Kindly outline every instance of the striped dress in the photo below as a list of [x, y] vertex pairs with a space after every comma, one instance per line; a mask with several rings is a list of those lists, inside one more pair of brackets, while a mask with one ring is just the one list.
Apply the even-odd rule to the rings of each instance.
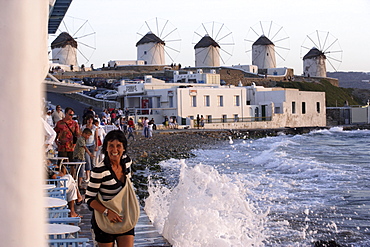
[[[117, 179], [111, 167], [106, 166], [103, 159], [103, 161], [96, 165], [91, 172], [91, 177], [87, 189], [85, 197], [88, 205], [96, 198], [98, 192], [100, 193], [104, 201], [112, 199], [115, 196], [120, 192], [124, 185], [121, 181]], [[126, 174], [128, 174], [130, 174], [130, 168], [132, 161], [128, 156], [124, 155], [121, 164], [124, 163], [126, 167]], [[128, 179], [131, 177], [128, 175]]]

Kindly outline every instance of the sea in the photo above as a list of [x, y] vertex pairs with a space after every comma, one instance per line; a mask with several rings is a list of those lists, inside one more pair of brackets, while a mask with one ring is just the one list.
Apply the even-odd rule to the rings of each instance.
[[174, 246], [211, 247], [248, 246], [313, 246], [316, 241], [334, 241], [341, 246], [370, 246], [370, 130], [360, 130], [344, 131], [340, 126], [325, 130], [319, 130], [300, 135], [281, 135], [257, 139], [230, 139], [211, 148], [193, 151], [195, 156], [188, 159], [180, 160], [172, 159], [161, 162], [162, 172], [156, 176], [165, 177], [164, 182], [150, 177], [149, 195], [145, 203], [145, 209], [157, 230]]

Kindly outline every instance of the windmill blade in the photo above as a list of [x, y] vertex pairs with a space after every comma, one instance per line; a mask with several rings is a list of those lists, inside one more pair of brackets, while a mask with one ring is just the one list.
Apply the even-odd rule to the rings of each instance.
[[157, 34], [159, 35], [158, 22], [157, 16], [156, 18], [156, 24]]
[[287, 37], [280, 39], [273, 42], [276, 43], [290, 38], [288, 37]]
[[209, 36], [209, 33], [205, 27], [203, 22], [202, 25], [207, 35], [208, 34]]
[[340, 50], [338, 51], [329, 51], [323, 54], [336, 53], [341, 53], [344, 51]]
[[330, 50], [330, 47], [334, 45], [338, 40], [339, 39], [335, 39], [323, 52], [325, 53], [329, 48]]
[[181, 39], [178, 39], [174, 40], [167, 40], [165, 41], [166, 43], [171, 42], [176, 42], [181, 41]]
[[284, 61], [286, 60], [282, 57], [284, 56], [281, 56], [275, 49], [275, 53]]
[[[218, 32], [216, 36], [215, 35], [215, 40], [217, 40], [217, 38], [224, 26], [224, 23], [223, 23]], [[219, 39], [220, 40], [223, 38]]]
[[73, 38], [75, 39], [79, 39], [93, 35], [97, 34], [94, 32], [92, 33], [88, 34], [78, 37]]
[[204, 37], [200, 34], [196, 32], [193, 32], [196, 34], [202, 38]]
[[307, 35], [307, 38], [311, 40], [311, 41], [314, 45], [316, 47], [320, 47], [318, 46], [317, 45], [312, 39], [312, 38]]
[[268, 38], [270, 35], [270, 34], [272, 26], [272, 22], [271, 20], [269, 29], [268, 34]]
[[279, 46], [274, 46], [277, 48], [285, 50], [290, 50], [290, 48], [283, 47]]
[[328, 56], [326, 56], [328, 59], [333, 60], [340, 63], [343, 62], [341, 60]]
[[244, 41], [251, 42], [256, 42], [253, 40], [244, 39]]
[[265, 35], [265, 34], [262, 23], [260, 20], [260, 25], [263, 35]]
[[223, 64], [225, 64], [225, 62], [221, 55], [219, 51], [217, 51], [218, 54]]
[[[70, 33], [64, 20], [63, 19], [63, 24], [65, 28], [65, 30], [68, 32], [66, 33]], [[61, 29], [60, 32], [62, 32]]]
[[165, 29], [165, 28], [167, 25], [169, 21], [170, 20], [167, 20], [162, 29], [160, 34], [159, 34], [161, 38], [163, 33], [163, 32]]
[[165, 50], [164, 51], [168, 57], [169, 57], [172, 62], [174, 62], [174, 60], [169, 53]]
[[150, 32], [152, 32], [152, 31], [148, 23], [147, 22], [146, 20], [145, 23]]
[[164, 39], [178, 29], [176, 28], [174, 29], [167, 34], [167, 35], [162, 38], [162, 40], [166, 40]]
[[284, 27], [280, 27], [280, 28], [271, 39], [272, 40], [275, 38], [282, 29]]
[[144, 35], [138, 32], [137, 33], [137, 34], [143, 37], [144, 37]]
[[96, 48], [86, 44], [82, 42], [78, 42], [78, 44], [81, 44], [87, 47], [95, 50]]
[[316, 31], [317, 37], [319, 44], [319, 50], [322, 50], [321, 42], [320, 41], [320, 37], [317, 29]]
[[245, 51], [245, 53], [248, 53], [252, 51], [253, 50], [249, 50]]
[[260, 36], [251, 26], [250, 28], [257, 36], [258, 38]]
[[232, 56], [232, 54], [225, 50], [221, 48], [219, 49], [221, 50], [230, 56]]
[[325, 47], [329, 34], [329, 33], [328, 31], [324, 41], [323, 48]]
[[79, 49], [77, 49], [81, 56], [82, 55], [86, 60], [87, 63], [89, 60]]
[[312, 49], [305, 46], [301, 46], [301, 48], [305, 48], [305, 49], [309, 50]]
[[231, 32], [227, 34], [218, 40], [218, 42], [232, 34], [232, 32]]
[[219, 43], [220, 46], [226, 46], [231, 45], [235, 45], [235, 43]]
[[338, 71], [336, 69], [330, 61], [331, 60], [327, 60], [331, 66], [335, 71], [336, 72]]
[[78, 29], [72, 36], [72, 37], [76, 35], [81, 29], [88, 21], [86, 20]]
[[171, 47], [167, 46], [165, 47], [179, 53], [180, 51]]

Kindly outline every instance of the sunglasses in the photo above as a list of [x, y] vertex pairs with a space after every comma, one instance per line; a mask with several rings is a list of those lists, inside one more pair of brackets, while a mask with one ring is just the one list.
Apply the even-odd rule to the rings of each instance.
[[75, 114], [68, 114], [69, 116], [73, 116]]

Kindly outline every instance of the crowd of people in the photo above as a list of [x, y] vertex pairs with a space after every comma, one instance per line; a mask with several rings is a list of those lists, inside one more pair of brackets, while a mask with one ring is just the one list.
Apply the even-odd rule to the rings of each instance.
[[[69, 172], [63, 164], [59, 163], [54, 171], [47, 166], [47, 178], [54, 178], [58, 177], [66, 180], [68, 206], [70, 210], [70, 217], [81, 217], [75, 210], [75, 204], [79, 205], [86, 200], [90, 209], [94, 211], [92, 222], [92, 228], [99, 246], [104, 246], [108, 243], [117, 242], [118, 246], [133, 246], [134, 232], [134, 227], [116, 234], [107, 233], [98, 226], [95, 219], [95, 214], [102, 214], [112, 223], [118, 223], [123, 221], [121, 215], [104, 206], [105, 204], [97, 199], [97, 194], [101, 193], [103, 201], [112, 199], [122, 190], [130, 177], [131, 169], [131, 159], [126, 155], [127, 147], [127, 139], [135, 139], [135, 130], [142, 128], [143, 135], [150, 139], [155, 121], [147, 118], [140, 119], [141, 125], [135, 124], [128, 109], [105, 109], [100, 117], [95, 112], [91, 106], [84, 113], [80, 122], [73, 108], [67, 106], [64, 111], [59, 104], [54, 110], [46, 109], [43, 119], [45, 131], [45, 145], [47, 153], [55, 150], [55, 154], [59, 157], [66, 157], [70, 161], [84, 162], [78, 174], [71, 168]], [[113, 130], [105, 132], [105, 127], [111, 126]], [[70, 175], [75, 175], [76, 180]]]

